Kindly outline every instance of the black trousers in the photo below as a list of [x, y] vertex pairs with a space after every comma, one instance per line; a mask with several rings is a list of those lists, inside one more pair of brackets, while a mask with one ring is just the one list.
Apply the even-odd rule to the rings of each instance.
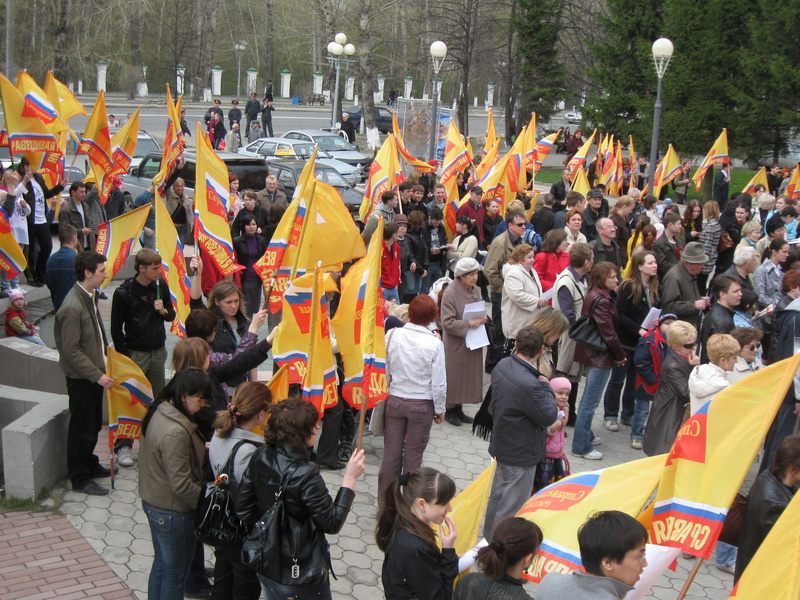
[[69, 477], [74, 488], [79, 488], [91, 481], [93, 472], [99, 464], [99, 458], [93, 453], [98, 439], [98, 434], [102, 428], [102, 411], [103, 389], [99, 384], [91, 382], [85, 379], [74, 379], [66, 377], [70, 414], [67, 442], [67, 456]]
[[261, 593], [261, 585], [255, 572], [244, 565], [241, 561], [241, 550], [228, 550], [215, 548], [216, 560], [214, 570], [214, 582], [212, 590], [212, 600], [259, 600]]
[[342, 420], [344, 412], [344, 400], [340, 397], [339, 401], [336, 406], [330, 407], [325, 410], [322, 421], [323, 424], [322, 431], [319, 437], [316, 452], [316, 463], [319, 465], [331, 465], [340, 462], [337, 456], [337, 450], [339, 445]]
[[32, 269], [32, 273], [35, 278], [42, 283], [46, 283], [46, 264], [52, 251], [52, 240], [48, 222], [43, 224], [33, 225], [28, 227], [29, 235], [29, 244], [32, 249], [34, 242], [34, 238], [38, 242], [39, 248], [36, 258], [36, 263], [35, 270]]

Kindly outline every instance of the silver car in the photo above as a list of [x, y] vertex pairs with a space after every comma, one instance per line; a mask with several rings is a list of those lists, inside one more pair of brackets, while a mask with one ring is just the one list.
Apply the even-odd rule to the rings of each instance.
[[335, 158], [353, 165], [357, 165], [363, 168], [364, 172], [368, 172], [368, 168], [372, 161], [372, 157], [366, 155], [357, 150], [354, 146], [337, 134], [320, 130], [292, 130], [285, 133], [280, 137], [318, 144], [320, 149], [328, 153]]
[[[282, 138], [260, 138], [239, 149], [238, 153], [245, 156], [254, 157], [289, 159], [307, 160], [313, 152], [315, 144], [309, 142]], [[317, 158], [318, 164], [332, 167], [341, 175], [350, 186], [354, 186], [363, 180], [364, 173], [360, 165], [355, 165], [333, 158], [330, 154], [320, 149]]]

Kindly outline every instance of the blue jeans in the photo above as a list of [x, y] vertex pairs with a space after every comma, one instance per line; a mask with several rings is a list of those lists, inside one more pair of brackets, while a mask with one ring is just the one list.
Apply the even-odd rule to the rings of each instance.
[[737, 552], [737, 548], [736, 547], [723, 542], [718, 541], [715, 548], [716, 556], [716, 565], [728, 565], [730, 566], [735, 565]]
[[643, 440], [643, 431], [649, 415], [652, 396], [639, 387], [634, 394], [634, 413], [632, 421], [631, 435], [631, 439]]
[[434, 282], [441, 278], [443, 275], [443, 270], [437, 254], [436, 259], [432, 261], [428, 268], [426, 277], [422, 279], [421, 293], [427, 294], [429, 293]]
[[41, 339], [37, 333], [32, 335], [25, 335], [15, 336], [19, 339], [27, 341], [41, 346], [45, 346], [45, 343]]
[[143, 501], [142, 505], [148, 518], [154, 550], [154, 557], [148, 583], [148, 600], [183, 600], [185, 581], [194, 555], [196, 540], [194, 532], [195, 513], [180, 513], [155, 507]]
[[389, 301], [393, 300], [399, 305], [401, 304], [399, 295], [398, 288], [382, 288], [382, 296], [385, 300], [389, 300]]
[[409, 270], [403, 271], [403, 282], [401, 285], [402, 293], [405, 295], [412, 295], [416, 296], [420, 293], [422, 281], [421, 272], [421, 266], [416, 272], [412, 272]]
[[592, 431], [591, 426], [595, 411], [603, 397], [604, 392], [611, 376], [612, 368], [589, 367], [587, 375], [584, 392], [578, 408], [572, 446], [572, 453], [578, 455], [586, 455], [592, 451], [592, 441], [595, 437]]
[[19, 288], [19, 276], [12, 279], [8, 279], [5, 271], [0, 271], [0, 287], [2, 291], [8, 293], [12, 289]]
[[624, 349], [627, 360], [625, 364], [613, 367], [611, 377], [604, 398], [604, 420], [618, 421], [620, 417], [620, 395], [622, 395], [622, 407], [621, 420], [627, 422], [632, 420], [634, 412], [634, 401], [633, 394], [636, 375], [634, 364], [634, 350]]

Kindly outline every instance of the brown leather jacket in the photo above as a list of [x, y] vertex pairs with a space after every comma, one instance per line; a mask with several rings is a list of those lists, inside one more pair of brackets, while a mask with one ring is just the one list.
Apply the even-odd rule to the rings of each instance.
[[[612, 368], [616, 360], [620, 360], [626, 356], [617, 333], [618, 325], [618, 314], [615, 303], [609, 292], [593, 286], [588, 292], [582, 306], [581, 316], [591, 312], [597, 326], [609, 349], [609, 353], [601, 353], [588, 348], [580, 343], [576, 343], [575, 360], [579, 363], [589, 367]], [[595, 301], [598, 297], [600, 298], [594, 307]]]

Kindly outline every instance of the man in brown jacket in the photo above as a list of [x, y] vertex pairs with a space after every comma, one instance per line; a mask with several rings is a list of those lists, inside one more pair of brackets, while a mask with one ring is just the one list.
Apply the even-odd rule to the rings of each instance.
[[103, 390], [112, 388], [115, 382], [105, 374], [105, 351], [107, 344], [105, 331], [97, 305], [96, 291], [106, 278], [106, 257], [92, 250], [79, 253], [75, 260], [77, 282], [67, 295], [55, 317], [54, 332], [56, 346], [59, 353], [59, 364], [66, 377], [70, 414], [70, 419], [67, 437], [67, 454], [68, 470], [73, 489], [92, 495], [107, 495], [110, 491], [94, 482], [93, 478], [110, 476], [110, 470], [102, 466], [94, 451], [103, 422], [102, 415]]
[[697, 286], [696, 277], [702, 270], [709, 258], [705, 253], [702, 245], [698, 242], [689, 242], [683, 252], [681, 260], [667, 272], [663, 283], [662, 306], [662, 312], [676, 314], [678, 318], [691, 324], [699, 331], [701, 322], [701, 312], [709, 306], [711, 300], [707, 296], [701, 297]]

